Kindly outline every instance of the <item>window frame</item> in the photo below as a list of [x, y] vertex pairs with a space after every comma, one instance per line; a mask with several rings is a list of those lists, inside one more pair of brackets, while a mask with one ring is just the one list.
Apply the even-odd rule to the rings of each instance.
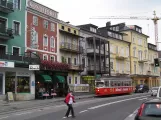
[[49, 60], [48, 59], [48, 55], [47, 54], [43, 54], [43, 61], [44, 60], [46, 59], [44, 59], [45, 55], [47, 59], [45, 60]]
[[47, 20], [43, 20], [43, 27], [46, 29], [50, 28], [49, 27], [49, 21]]
[[21, 10], [21, 0], [17, 0], [16, 0], [17, 2], [18, 1], [19, 5], [18, 3], [18, 8], [15, 7], [15, 0], [13, 1], [13, 8], [19, 10]]
[[[20, 36], [21, 34], [21, 22], [16, 20], [13, 20], [12, 26], [13, 32], [14, 30], [14, 35]], [[18, 31], [19, 30], [17, 35], [16, 33], [15, 35], [15, 23], [18, 23], [19, 25]]]
[[13, 56], [13, 52], [14, 48], [18, 48], [19, 49], [19, 53], [18, 56], [20, 56], [21, 52], [21, 47], [16, 46], [12, 46], [12, 54]]
[[[33, 16], [33, 22], [32, 20], [33, 24], [33, 25], [38, 26], [38, 17], [37, 16]], [[37, 23], [35, 25], [35, 18], [36, 20]]]
[[[50, 46], [51, 48], [55, 48], [55, 40], [53, 36], [51, 37], [50, 38]], [[53, 44], [51, 44], [52, 42], [53, 39]]]
[[[48, 37], [45, 33], [45, 35], [43, 35], [43, 46], [48, 46]], [[47, 39], [47, 45], [45, 45], [45, 38], [44, 40], [45, 36]]]

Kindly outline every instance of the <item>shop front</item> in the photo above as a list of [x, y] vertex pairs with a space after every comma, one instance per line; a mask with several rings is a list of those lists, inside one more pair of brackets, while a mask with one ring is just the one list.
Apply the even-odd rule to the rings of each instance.
[[0, 86], [0, 93], [2, 97], [0, 97], [2, 99], [6, 99], [6, 96], [7, 92], [12, 92], [14, 95], [14, 99], [17, 100], [28, 100], [35, 99], [35, 76], [33, 71], [29, 71], [28, 68], [0, 68], [0, 83], [3, 83]]
[[46, 96], [49, 98], [51, 98], [55, 96], [65, 96], [67, 94], [68, 90], [67, 77], [68, 73], [61, 72], [49, 71], [40, 71], [36, 73], [36, 98], [38, 98]]

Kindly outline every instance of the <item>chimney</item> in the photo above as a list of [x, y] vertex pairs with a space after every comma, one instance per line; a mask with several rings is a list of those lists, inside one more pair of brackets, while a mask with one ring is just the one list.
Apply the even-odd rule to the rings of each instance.
[[66, 22], [68, 24], [71, 22], [68, 22], [70, 21]]
[[106, 28], [107, 27], [111, 26], [111, 22], [107, 22], [106, 24]]

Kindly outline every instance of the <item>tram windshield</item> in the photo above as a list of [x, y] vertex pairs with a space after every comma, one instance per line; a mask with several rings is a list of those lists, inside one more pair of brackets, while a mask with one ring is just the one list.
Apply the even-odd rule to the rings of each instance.
[[104, 82], [96, 82], [96, 87], [104, 87]]

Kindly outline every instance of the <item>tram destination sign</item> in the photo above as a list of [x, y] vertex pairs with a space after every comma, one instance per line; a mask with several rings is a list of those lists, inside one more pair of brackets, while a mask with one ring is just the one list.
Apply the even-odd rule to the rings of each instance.
[[29, 65], [29, 70], [40, 70], [40, 65]]

